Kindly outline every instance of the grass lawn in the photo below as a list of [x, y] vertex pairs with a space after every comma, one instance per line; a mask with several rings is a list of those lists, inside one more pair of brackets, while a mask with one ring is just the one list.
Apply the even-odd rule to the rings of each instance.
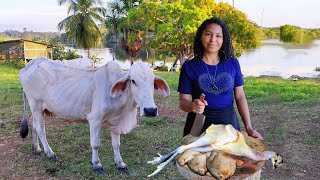
[[[114, 164], [110, 133], [107, 129], [102, 129], [101, 138], [101, 145], [99, 151], [102, 164], [107, 173], [102, 176], [93, 172], [90, 164], [91, 158], [91, 150], [89, 138], [89, 128], [87, 123], [71, 123], [65, 120], [57, 118], [47, 119], [46, 124], [48, 143], [59, 158], [59, 162], [52, 162], [43, 155], [32, 155], [30, 134], [24, 141], [18, 136], [23, 108], [22, 89], [17, 74], [21, 66], [17, 64], [0, 64], [0, 179], [16, 179], [33, 178], [46, 179], [51, 178], [64, 179], [147, 179], [146, 177], [156, 169], [156, 165], [150, 165], [146, 163], [159, 153], [163, 154], [172, 150], [180, 144], [186, 114], [178, 109], [178, 93], [176, 92], [179, 74], [175, 72], [154, 72], [164, 78], [168, 83], [171, 89], [171, 96], [166, 98], [156, 95], [155, 99], [160, 111], [164, 109], [156, 118], [138, 117], [139, 127], [128, 134], [121, 136], [121, 154], [124, 161], [128, 166], [130, 175], [121, 172], [116, 169]], [[320, 148], [320, 80], [304, 80], [292, 81], [279, 78], [263, 78], [245, 77], [245, 90], [249, 105], [253, 125], [264, 137], [267, 148], [283, 155], [285, 164], [278, 169], [273, 170], [268, 162], [262, 171], [262, 179], [278, 178], [287, 179], [317, 179], [319, 175], [320, 161], [318, 155]], [[167, 167], [152, 179], [183, 179], [171, 162]]]

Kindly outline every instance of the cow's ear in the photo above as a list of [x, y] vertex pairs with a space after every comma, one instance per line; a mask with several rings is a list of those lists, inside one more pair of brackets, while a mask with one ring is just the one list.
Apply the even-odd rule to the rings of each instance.
[[156, 76], [155, 75], [154, 84], [154, 89], [156, 93], [164, 96], [169, 96], [170, 94], [170, 89], [166, 81], [160, 77]]
[[110, 93], [111, 97], [115, 98], [114, 97], [122, 95], [124, 91], [128, 88], [128, 83], [129, 79], [127, 75], [126, 77], [120, 79], [113, 84], [111, 88]]

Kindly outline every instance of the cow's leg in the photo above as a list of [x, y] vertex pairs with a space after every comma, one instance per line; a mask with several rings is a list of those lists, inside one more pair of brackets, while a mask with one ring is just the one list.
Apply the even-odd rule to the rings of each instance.
[[44, 149], [44, 151], [47, 157], [51, 160], [56, 161], [58, 160], [56, 156], [49, 145], [46, 138], [46, 133], [44, 119], [42, 111], [34, 111], [32, 112], [34, 120], [33, 123], [33, 127], [37, 128], [36, 129], [36, 132], [40, 139]]
[[102, 165], [99, 158], [98, 150], [101, 143], [100, 138], [101, 125], [101, 120], [87, 120], [89, 121], [90, 131], [90, 142], [92, 149], [92, 163], [94, 171], [98, 172], [100, 174], [106, 173], [105, 172], [102, 167]]
[[36, 121], [34, 117], [32, 116], [31, 115], [31, 120], [32, 136], [32, 150], [34, 153], [35, 154], [40, 154], [42, 151], [42, 149], [40, 148], [38, 135], [36, 131], [36, 124], [35, 120]]
[[112, 145], [114, 153], [114, 158], [116, 166], [118, 169], [123, 171], [127, 173], [129, 173], [127, 166], [123, 161], [120, 153], [120, 134], [115, 133], [111, 132], [112, 141]]

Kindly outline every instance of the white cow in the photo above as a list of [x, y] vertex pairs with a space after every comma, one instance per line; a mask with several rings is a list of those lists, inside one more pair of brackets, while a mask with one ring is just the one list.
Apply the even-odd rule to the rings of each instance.
[[117, 168], [121, 170], [127, 171], [127, 166], [123, 161], [120, 154], [120, 134], [126, 134], [136, 127], [137, 121], [137, 106], [140, 106], [140, 115], [153, 117], [157, 115], [157, 107], [154, 102], [154, 91], [167, 97], [171, 92], [165, 80], [159, 77], [155, 76], [146, 63], [140, 62], [133, 65], [129, 71], [123, 71], [116, 62], [110, 61], [105, 65], [93, 70], [79, 69], [64, 65], [60, 63], [55, 63], [48, 59], [42, 57], [33, 60], [24, 68], [19, 73], [19, 75], [24, 92], [24, 111], [20, 133], [23, 139], [27, 136], [28, 132], [26, 106], [26, 97], [32, 113], [31, 119], [32, 123], [32, 148], [35, 153], [39, 153], [42, 151], [39, 145], [38, 136], [44, 148], [44, 152], [51, 160], [56, 161], [57, 157], [50, 147], [46, 139], [44, 119], [44, 113], [52, 113], [63, 118], [72, 120], [87, 119], [90, 127], [90, 142], [92, 149], [92, 162], [94, 170], [100, 173], [104, 173], [98, 154], [98, 149], [100, 145], [100, 133], [102, 122], [106, 122], [111, 133], [114, 158]]
[[93, 69], [94, 67], [94, 63], [92, 59], [86, 58], [77, 58], [75, 59], [67, 60], [63, 60], [61, 61], [62, 63], [73, 67], [80, 68], [89, 69]]

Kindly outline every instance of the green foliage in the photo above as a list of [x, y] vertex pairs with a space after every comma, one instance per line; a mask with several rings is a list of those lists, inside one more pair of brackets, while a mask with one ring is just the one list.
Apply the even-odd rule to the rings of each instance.
[[93, 60], [95, 67], [97, 64], [101, 64], [102, 63], [102, 59], [97, 57], [96, 55], [92, 55], [91, 54], [90, 59]]
[[163, 63], [161, 63], [160, 66], [157, 67], [156, 70], [163, 71], [168, 71], [168, 66]]
[[6, 69], [6, 71], [11, 72], [11, 70], [15, 69], [19, 69], [18, 70], [24, 67], [25, 66], [25, 62], [22, 60], [14, 60], [16, 61], [9, 62], [5, 61], [4, 63], [1, 63], [1, 66], [4, 68], [0, 70], [2, 70]]
[[280, 27], [280, 40], [284, 42], [299, 43], [308, 43], [315, 39], [319, 37], [317, 33], [317, 31], [313, 30], [304, 29], [296, 26], [286, 25]]
[[[138, 54], [141, 51], [143, 44], [140, 32], [137, 30], [133, 28], [128, 26], [126, 22], [126, 18], [129, 10], [133, 8], [135, 3], [136, 3], [140, 4], [141, 0], [134, 1], [128, 0], [114, 0], [108, 2], [108, 7], [109, 7], [107, 12], [106, 23], [105, 22], [106, 27], [110, 29], [109, 37], [107, 38], [112, 39], [114, 39], [113, 37], [110, 37], [111, 33], [115, 35], [115, 41], [120, 43], [120, 48], [125, 52], [127, 56], [129, 56], [133, 64], [134, 59]], [[119, 36], [120, 32], [122, 32], [122, 37]]]
[[10, 37], [9, 37], [5, 34], [0, 32], [0, 42], [10, 40], [14, 39]]
[[249, 21], [246, 14], [234, 8], [230, 5], [229, 4], [220, 2], [217, 6], [217, 8], [213, 10], [213, 16], [215, 16], [221, 18], [228, 26], [232, 39], [234, 49], [234, 53], [236, 57], [240, 56], [244, 50], [252, 49], [256, 48], [259, 44], [259, 38], [258, 29], [255, 24]]
[[313, 31], [305, 29], [301, 32], [303, 33], [302, 36], [302, 43], [309, 43], [315, 39], [317, 38], [317, 33]]
[[49, 44], [56, 46], [60, 43], [62, 42], [60, 38], [61, 37], [55, 36], [57, 37], [54, 37], [49, 40]]
[[68, 49], [66, 52], [65, 58], [63, 58], [67, 60], [74, 59], [81, 57], [80, 55], [76, 54], [76, 52], [77, 51], [73, 50]]
[[185, 0], [183, 1], [146, 1], [142, 3], [137, 7], [129, 10], [128, 15], [123, 23], [132, 28], [141, 31], [146, 45], [155, 49], [159, 52], [168, 55], [175, 56], [182, 61], [185, 57], [192, 57], [192, 48], [195, 34], [197, 29], [204, 20], [215, 16], [221, 18], [227, 23], [231, 33], [236, 56], [240, 56], [243, 50], [255, 48], [259, 43], [259, 37], [257, 33], [257, 27], [247, 19], [245, 14], [224, 3], [215, 4], [214, 1], [206, 1], [208, 0], [196, 1]]
[[80, 55], [76, 54], [76, 51], [74, 50], [69, 50], [71, 49], [65, 50], [65, 47], [62, 45], [58, 45], [54, 48], [53, 49], [53, 53], [52, 51], [53, 56], [53, 60], [61, 60], [66, 59], [64, 60], [75, 59], [81, 57]]
[[320, 29], [311, 29], [310, 31], [314, 33], [316, 37], [314, 38], [319, 39], [320, 39]]
[[6, 37], [11, 39], [16, 38], [23, 39], [40, 42], [49, 43], [51, 39], [59, 37], [61, 33], [55, 32], [39, 32], [27, 31], [25, 28], [25, 30], [21, 32], [16, 30], [7, 30], [1, 33], [0, 34], [0, 40], [1, 42], [1, 37], [2, 35]]
[[[214, 4], [213, 1], [169, 1], [171, 2], [165, 1], [160, 2], [158, 1], [145, 1], [137, 7], [129, 10], [128, 15], [124, 23], [128, 26], [141, 32], [145, 45], [155, 49], [160, 53], [167, 55], [179, 57], [179, 59], [183, 59], [187, 56], [190, 56], [195, 32], [197, 28], [204, 20], [208, 18]], [[209, 6], [203, 2], [211, 4], [213, 6]]]
[[279, 28], [275, 27], [276, 28], [270, 28], [258, 27], [258, 33], [259, 37], [261, 40], [268, 39], [279, 39], [280, 35], [280, 32]]
[[55, 49], [54, 47], [52, 52], [53, 58], [53, 60], [60, 60], [64, 59], [65, 55], [65, 50], [64, 46], [60, 45], [56, 46]]
[[297, 39], [297, 35], [301, 32], [301, 28], [295, 26], [285, 25], [280, 27], [280, 40], [284, 42], [294, 42], [298, 43], [300, 40], [301, 39]]
[[97, 6], [101, 5], [101, 1], [97, 0], [81, 0], [77, 1], [69, 0], [58, 0], [59, 5], [64, 5], [62, 4], [69, 3], [68, 14], [73, 13], [58, 24], [58, 29], [61, 30], [65, 29], [66, 33], [68, 37], [69, 41], [75, 40], [77, 47], [87, 49], [89, 54], [89, 48], [101, 46], [102, 44], [102, 37], [99, 28], [94, 21], [104, 22], [105, 9]]
[[[134, 0], [136, 1], [128, 0], [112, 0], [107, 2], [107, 6], [106, 17], [105, 26], [110, 30], [109, 32], [109, 38], [107, 39], [115, 39], [115, 42], [119, 42], [119, 37], [121, 29], [123, 29], [123, 26], [121, 27], [122, 22], [126, 19], [123, 18], [127, 17], [128, 11], [133, 8], [133, 2], [137, 2], [141, 3], [143, 1], [141, 0]], [[114, 37], [110, 37], [111, 36], [116, 36]], [[110, 42], [114, 42], [112, 41], [107, 41]]]

